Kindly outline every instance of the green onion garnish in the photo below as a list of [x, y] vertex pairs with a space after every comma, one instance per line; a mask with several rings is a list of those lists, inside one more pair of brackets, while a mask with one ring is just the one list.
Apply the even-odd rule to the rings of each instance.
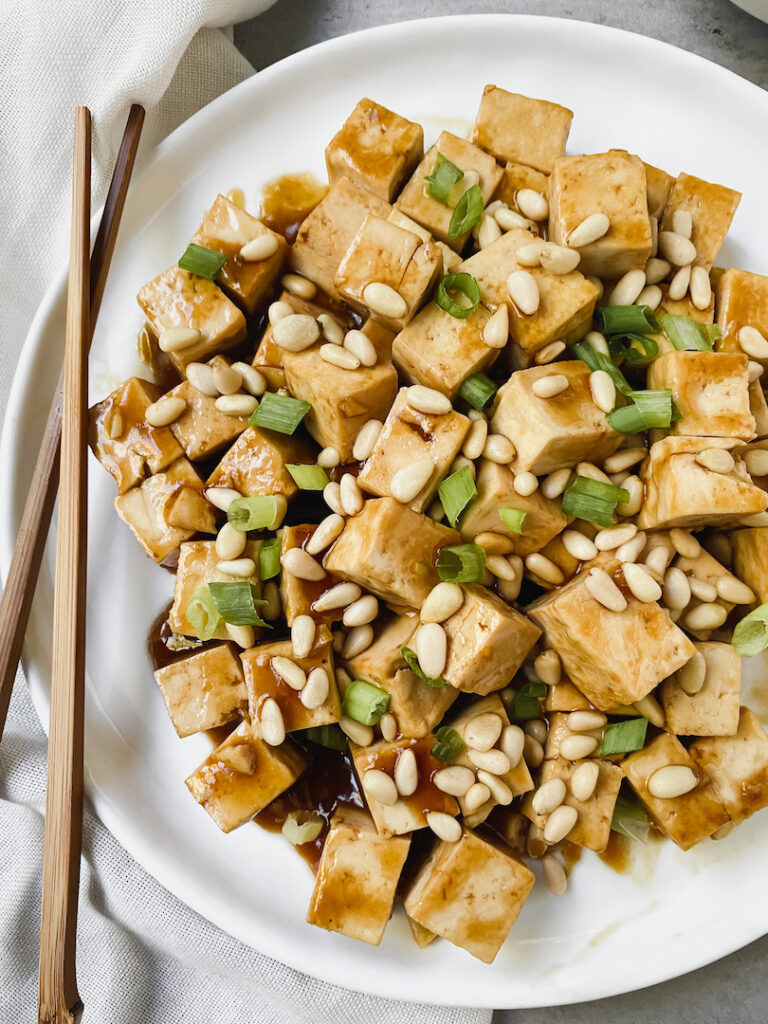
[[527, 517], [527, 512], [519, 509], [507, 507], [500, 507], [498, 511], [499, 516], [505, 526], [513, 532], [518, 534], [522, 533], [524, 523]]
[[347, 737], [337, 724], [312, 727], [304, 731], [303, 735], [308, 741], [332, 750], [343, 751], [347, 749]]
[[277, 576], [281, 570], [281, 565], [280, 560], [282, 544], [280, 538], [274, 537], [262, 542], [259, 551], [259, 563], [260, 577], [262, 581], [267, 581]]
[[744, 657], [753, 656], [768, 648], [768, 603], [761, 605], [741, 619], [734, 629], [732, 637], [732, 645], [737, 654]]
[[562, 512], [567, 516], [573, 516], [606, 527], [614, 525], [614, 514], [617, 504], [629, 501], [629, 493], [624, 489], [602, 481], [598, 481], [582, 476], [576, 476], [567, 487], [562, 497]]
[[660, 428], [669, 428], [673, 420], [673, 411], [672, 392], [668, 388], [659, 390], [631, 391], [632, 404], [615, 410], [607, 415], [607, 422], [615, 431], [628, 435], [636, 434], [647, 429]]
[[211, 640], [221, 620], [221, 615], [213, 600], [208, 585], [203, 585], [195, 590], [192, 595], [185, 611], [185, 617], [193, 628], [196, 636], [203, 641]]
[[432, 756], [438, 760], [445, 762], [453, 761], [461, 752], [464, 746], [464, 743], [461, 737], [453, 728], [446, 726], [442, 726], [434, 731], [435, 741], [431, 751]]
[[256, 607], [265, 605], [266, 601], [257, 598], [257, 589], [247, 580], [233, 582], [212, 582], [208, 585], [211, 597], [222, 619], [229, 624], [241, 626], [250, 625], [271, 628], [257, 613]]
[[478, 371], [472, 374], [463, 381], [458, 392], [459, 397], [463, 398], [470, 405], [478, 411], [482, 411], [498, 390], [496, 385], [484, 374]]
[[596, 351], [589, 343], [582, 341], [572, 345], [573, 353], [592, 370], [602, 369], [610, 375], [618, 391], [627, 396], [632, 390], [630, 385], [622, 373], [609, 357], [602, 353]]
[[342, 714], [368, 726], [377, 724], [389, 708], [390, 700], [389, 693], [366, 681], [358, 679], [352, 682], [345, 692], [342, 704]]
[[419, 679], [427, 685], [434, 688], [439, 688], [447, 685], [444, 677], [429, 677], [425, 674], [420, 665], [416, 653], [411, 649], [404, 646], [401, 650], [401, 654], [409, 668]]
[[226, 254], [199, 245], [191, 242], [182, 256], [178, 261], [179, 268], [207, 279], [213, 280], [226, 262], [228, 258]]
[[637, 717], [609, 724], [605, 729], [600, 749], [600, 756], [626, 753], [636, 750], [642, 749], [644, 744], [649, 720], [643, 717]]
[[447, 204], [453, 187], [464, 177], [464, 172], [438, 151], [434, 168], [431, 174], [424, 177], [427, 184], [427, 194], [443, 204]]
[[648, 842], [651, 829], [651, 824], [642, 805], [638, 801], [619, 795], [615, 804], [610, 829], [632, 840], [642, 842]]
[[623, 333], [610, 336], [608, 342], [611, 355], [620, 359], [626, 359], [631, 365], [647, 365], [655, 359], [658, 354], [658, 343], [651, 337], [637, 333]]
[[659, 312], [658, 319], [664, 332], [677, 350], [712, 351], [715, 341], [721, 337], [721, 330], [716, 324], [703, 324], [689, 317], [672, 315], [664, 312]]
[[262, 529], [274, 529], [283, 511], [282, 504], [275, 495], [258, 495], [254, 496], [237, 498], [230, 505], [227, 512], [228, 521], [235, 529], [241, 532]]
[[486, 555], [483, 549], [474, 543], [442, 547], [438, 553], [437, 569], [438, 576], [441, 580], [459, 583], [478, 582], [482, 580], [485, 570]]
[[510, 688], [502, 691], [502, 698], [510, 721], [515, 722], [526, 721], [540, 717], [541, 711], [540, 700], [546, 696], [548, 686], [540, 681], [531, 681], [524, 684], [517, 690]]
[[329, 483], [329, 479], [324, 468], [318, 465], [286, 464], [286, 468], [298, 486], [301, 490], [316, 491], [321, 491]]
[[605, 306], [598, 308], [596, 316], [599, 330], [605, 334], [637, 333], [641, 334], [654, 333], [659, 330], [659, 325], [650, 307], [646, 305], [629, 305], [617, 306]]
[[470, 467], [464, 465], [461, 469], [444, 479], [438, 486], [438, 492], [441, 503], [451, 525], [455, 528], [460, 515], [472, 499], [477, 495], [477, 491]]
[[300, 423], [311, 407], [308, 402], [288, 396], [267, 392], [263, 396], [259, 405], [251, 415], [249, 421], [250, 425], [273, 430], [286, 434], [293, 434]]
[[478, 185], [474, 185], [463, 193], [452, 214], [448, 230], [449, 238], [459, 238], [468, 232], [478, 224], [482, 218], [484, 210], [484, 201], [481, 189]]
[[[471, 315], [477, 307], [480, 301], [480, 291], [476, 279], [468, 273], [463, 272], [445, 275], [441, 280], [437, 289], [436, 302], [440, 308], [455, 318], [463, 319]], [[461, 293], [470, 304], [466, 305], [457, 303], [450, 295], [452, 291]]]

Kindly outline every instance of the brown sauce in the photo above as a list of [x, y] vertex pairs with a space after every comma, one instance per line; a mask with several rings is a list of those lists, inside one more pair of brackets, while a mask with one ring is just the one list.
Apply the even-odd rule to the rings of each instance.
[[410, 796], [401, 798], [404, 803], [418, 813], [424, 815], [430, 811], [437, 811], [455, 815], [457, 806], [454, 798], [439, 790], [433, 781], [434, 774], [445, 765], [432, 756], [433, 737], [428, 736], [421, 739], [400, 740], [397, 745], [377, 750], [369, 748], [360, 751], [358, 755], [358, 767], [361, 774], [371, 769], [378, 769], [392, 776], [401, 751], [409, 747], [415, 756], [418, 769], [418, 785], [416, 791]]
[[601, 860], [616, 873], [626, 873], [629, 869], [632, 857], [632, 841], [622, 834], [612, 830], [609, 835], [609, 840], [605, 850], [598, 854]]
[[320, 182], [311, 173], [304, 172], [296, 174], [287, 174], [279, 177], [263, 186], [259, 202], [258, 217], [273, 230], [283, 234], [290, 245], [294, 242], [302, 222], [324, 197], [328, 190], [328, 186]]
[[147, 648], [154, 671], [165, 667], [183, 658], [188, 657], [217, 644], [219, 641], [200, 642], [192, 641], [188, 649], [174, 649], [174, 643], [173, 639], [176, 635], [170, 626], [169, 617], [173, 601], [170, 601], [156, 618], [151, 627], [147, 639]]

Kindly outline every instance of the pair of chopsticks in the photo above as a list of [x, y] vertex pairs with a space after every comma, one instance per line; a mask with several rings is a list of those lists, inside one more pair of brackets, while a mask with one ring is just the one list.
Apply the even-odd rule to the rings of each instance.
[[87, 452], [87, 369], [89, 348], [111, 261], [144, 120], [144, 108], [135, 104], [130, 111], [93, 251], [90, 246], [91, 172], [91, 115], [86, 107], [77, 108], [75, 119], [72, 216], [64, 366], [47, 421], [0, 607], [0, 739], [4, 725], [57, 491], [59, 496], [46, 812], [43, 867], [38, 1016], [40, 1024], [61, 1024], [78, 1020], [82, 1007], [76, 985], [75, 950], [82, 827], [85, 637]]

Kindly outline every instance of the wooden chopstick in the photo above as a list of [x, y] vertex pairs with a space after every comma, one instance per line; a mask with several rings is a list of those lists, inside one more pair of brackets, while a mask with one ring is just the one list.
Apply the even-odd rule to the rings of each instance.
[[[10, 699], [58, 488], [64, 372], [62, 368], [39, 450], [0, 606], [0, 741], [3, 733]], [[145, 111], [140, 105], [133, 105], [130, 110], [91, 258], [90, 281], [90, 338], [93, 333], [109, 269], [138, 147]]]

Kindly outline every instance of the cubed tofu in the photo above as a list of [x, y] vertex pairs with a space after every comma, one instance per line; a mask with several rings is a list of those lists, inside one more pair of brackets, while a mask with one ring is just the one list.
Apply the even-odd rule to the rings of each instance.
[[751, 587], [761, 602], [768, 602], [768, 527], [756, 527], [736, 530], [730, 534], [734, 558], [734, 571], [737, 576]]
[[213, 281], [173, 266], [142, 287], [136, 298], [155, 334], [159, 337], [165, 330], [178, 327], [200, 330], [200, 340], [168, 354], [181, 376], [190, 362], [202, 361], [217, 353], [233, 348], [246, 337], [246, 322], [243, 314]]
[[[170, 627], [176, 633], [193, 637], [197, 635], [194, 628], [186, 616], [186, 610], [193, 595], [198, 588], [213, 582], [233, 582], [233, 577], [219, 571], [217, 565], [220, 560], [213, 541], [195, 541], [183, 543], [180, 548], [174, 591], [174, 599], [169, 616]], [[249, 581], [256, 589], [261, 588], [258, 568], [260, 541], [249, 541], [243, 556], [252, 558], [256, 564], [256, 572]], [[216, 631], [213, 635], [213, 639], [228, 639], [225, 623], [220, 623]]]
[[[565, 528], [567, 521], [561, 510], [560, 502], [548, 499], [538, 490], [527, 496], [521, 496], [514, 489], [515, 475], [506, 467], [482, 458], [479, 461], [476, 482], [477, 494], [462, 515], [459, 528], [464, 541], [471, 541], [480, 533], [489, 531], [508, 537], [512, 544], [512, 553], [522, 556], [538, 551]], [[521, 533], [516, 533], [506, 526], [500, 515], [500, 509], [516, 509], [524, 512], [526, 516]]]
[[[428, 194], [425, 178], [433, 173], [439, 153], [458, 167], [462, 172], [475, 171], [479, 176], [479, 187], [486, 206], [501, 180], [502, 171], [492, 156], [471, 143], [445, 130], [418, 165], [395, 203], [397, 208], [426, 228], [438, 239], [460, 252], [469, 237], [469, 231], [457, 237], [450, 237], [449, 227], [453, 212], [453, 206], [439, 201]], [[461, 195], [456, 194], [455, 199], [457, 204]]]
[[670, 192], [675, 181], [673, 176], [661, 169], [649, 164], [645, 163], [648, 209], [649, 215], [660, 221], [669, 197]]
[[132, 376], [101, 402], [92, 407], [89, 413], [89, 445], [102, 466], [115, 478], [119, 494], [123, 494], [149, 475], [165, 469], [184, 454], [168, 427], [151, 427], [145, 420], [146, 409], [161, 396], [161, 389], [148, 381]]
[[738, 333], [743, 326], [750, 326], [755, 328], [768, 338], [768, 277], [734, 268], [725, 271], [716, 284], [717, 323], [721, 330], [721, 338], [716, 341], [716, 348], [720, 351], [741, 351], [738, 340]]
[[691, 214], [693, 225], [691, 240], [696, 249], [695, 265], [711, 268], [724, 241], [741, 198], [741, 193], [724, 186], [708, 182], [689, 174], [681, 173], [677, 178], [671, 190], [660, 226], [660, 230], [673, 230], [673, 219], [676, 211], [685, 211]]
[[387, 416], [374, 448], [358, 476], [358, 483], [364, 491], [381, 497], [392, 496], [392, 479], [398, 471], [418, 460], [429, 458], [433, 464], [433, 472], [418, 494], [407, 504], [414, 510], [420, 513], [429, 502], [439, 481], [446, 475], [449, 467], [460, 451], [471, 421], [465, 416], [453, 410], [445, 414], [427, 414], [414, 410], [407, 404], [407, 389], [401, 389]]
[[687, 351], [674, 351], [661, 355], [651, 363], [648, 372], [648, 389], [670, 389], [675, 403], [682, 416], [671, 427], [671, 433], [682, 435], [732, 437], [748, 441], [755, 437], [755, 421], [750, 410], [748, 370], [748, 357], [742, 353]]
[[690, 746], [689, 753], [698, 768], [709, 776], [714, 791], [732, 821], [739, 823], [768, 805], [768, 736], [754, 713], [748, 707], [741, 707], [736, 735], [698, 739]]
[[[423, 242], [418, 235], [378, 216], [369, 215], [363, 223], [350, 244], [339, 266], [334, 281], [335, 289], [353, 308], [370, 315], [394, 331], [400, 331], [424, 304], [442, 275], [442, 253], [434, 242]], [[366, 298], [365, 289], [372, 283], [384, 284], [398, 293], [405, 303], [406, 309], [402, 315], [389, 315], [384, 310], [370, 305]]]
[[505, 203], [512, 209], [520, 212], [517, 202], [517, 193], [523, 189], [530, 189], [537, 192], [546, 197], [548, 186], [548, 175], [523, 164], [508, 161], [505, 166], [502, 179], [493, 198]]
[[[709, 552], [702, 548], [694, 558], [688, 558], [678, 555], [674, 559], [672, 563], [674, 567], [683, 571], [689, 578], [693, 577], [717, 587], [719, 581], [728, 579], [735, 580], [733, 574], [716, 560]], [[712, 630], [692, 629], [686, 622], [687, 631], [700, 640], [707, 640]], [[702, 603], [699, 598], [693, 597], [683, 613], [683, 622], [696, 607]], [[729, 614], [735, 605], [718, 596], [718, 602]]]
[[544, 702], [544, 710], [549, 713], [558, 712], [571, 712], [577, 710], [591, 710], [595, 707], [591, 703], [571, 681], [562, 677], [559, 683], [547, 687], [547, 692]]
[[[667, 733], [661, 733], [644, 748], [631, 754], [622, 761], [621, 770], [650, 815], [664, 834], [684, 850], [690, 849], [729, 821], [729, 817], [708, 775], [698, 767], [677, 737]], [[679, 797], [661, 798], [653, 796], [648, 789], [648, 783], [654, 772], [668, 765], [688, 766], [698, 777], [698, 784], [693, 790]]]
[[341, 178], [345, 177], [368, 189], [386, 201], [392, 201], [423, 156], [423, 130], [421, 125], [408, 120], [366, 97], [359, 101], [350, 115], [325, 149], [325, 158], [329, 182], [332, 186]]
[[443, 676], [455, 689], [485, 695], [502, 688], [510, 682], [541, 634], [540, 630], [525, 616], [509, 605], [487, 588], [477, 584], [465, 584], [463, 605], [442, 624], [448, 636], [448, 654]]
[[[715, 300], [713, 292], [708, 306], [704, 309], [699, 309], [692, 303], [689, 291], [681, 299], [672, 299], [669, 294], [670, 283], [660, 282], [659, 286], [663, 295], [657, 308], [659, 312], [667, 313], [673, 316], [684, 316], [692, 319], [702, 324], [712, 324], [714, 320]], [[659, 345], [661, 352], [669, 351], [674, 348], [665, 335], [654, 335], [655, 339]]]
[[194, 460], [207, 458], [233, 442], [248, 426], [248, 417], [229, 415], [218, 410], [216, 406], [216, 398], [203, 394], [188, 381], [184, 381], [169, 392], [169, 396], [182, 398], [186, 403], [186, 407], [180, 417], [170, 425], [170, 429], [189, 459]]
[[561, 157], [555, 161], [549, 181], [549, 238], [565, 246], [571, 233], [590, 215], [602, 212], [611, 220], [608, 232], [598, 240], [580, 248], [581, 258], [578, 269], [584, 274], [607, 278], [618, 278], [630, 270], [644, 267], [652, 252], [652, 240], [647, 198], [646, 167], [638, 158], [622, 151], [614, 150], [606, 153]]
[[706, 674], [702, 688], [696, 694], [690, 695], [685, 692], [674, 677], [665, 680], [660, 687], [660, 697], [666, 719], [666, 728], [678, 735], [709, 736], [733, 736], [737, 731], [739, 719], [741, 676], [741, 660], [730, 644], [715, 642], [701, 642], [694, 645], [706, 661]]
[[515, 856], [464, 828], [460, 841], [453, 843], [439, 842], [410, 885], [404, 900], [407, 914], [422, 925], [486, 963], [492, 963], [517, 918], [535, 881], [534, 873]]
[[502, 161], [512, 161], [529, 166], [546, 174], [550, 173], [556, 160], [564, 153], [573, 115], [571, 110], [554, 103], [509, 92], [494, 85], [485, 85], [472, 136], [472, 141]]
[[[225, 196], [219, 195], [204, 217], [200, 227], [192, 238], [191, 242], [227, 255], [227, 260], [216, 277], [217, 282], [234, 302], [250, 314], [267, 298], [282, 270], [288, 248], [285, 238], [239, 207]], [[259, 260], [244, 260], [240, 255], [240, 250], [251, 241], [263, 237], [273, 238], [276, 246], [273, 255]]]
[[289, 255], [291, 266], [314, 282], [333, 298], [339, 298], [333, 285], [336, 272], [356, 233], [367, 216], [371, 214], [386, 218], [390, 210], [389, 203], [344, 176], [333, 183], [327, 194], [302, 223]]
[[612, 429], [604, 413], [594, 402], [589, 385], [590, 369], [580, 360], [557, 362], [556, 372], [566, 377], [569, 387], [553, 397], [539, 398], [533, 391], [534, 382], [555, 372], [548, 364], [514, 372], [509, 381], [499, 389], [495, 409], [491, 421], [491, 430], [509, 438], [515, 446], [517, 454], [511, 465], [515, 472], [530, 471], [539, 476], [572, 465], [584, 459], [598, 463], [617, 450], [624, 437]]
[[[331, 609], [324, 611], [315, 611], [314, 604], [320, 596], [340, 581], [328, 573], [319, 580], [303, 580], [293, 574], [283, 565], [280, 576], [280, 590], [283, 613], [289, 627], [299, 615], [310, 615], [318, 623], [329, 625], [333, 622], [341, 620], [344, 609]], [[279, 534], [282, 542], [281, 559], [291, 548], [304, 547], [315, 531], [316, 526], [309, 523], [283, 527]]]
[[439, 581], [436, 568], [438, 553], [442, 547], [457, 544], [460, 539], [458, 532], [434, 521], [388, 497], [366, 501], [361, 513], [348, 519], [344, 531], [328, 552], [323, 563], [327, 572], [360, 585], [396, 607], [419, 608], [430, 591]]
[[207, 482], [210, 487], [228, 487], [237, 490], [244, 496], [279, 494], [289, 500], [299, 489], [285, 466], [292, 464], [311, 464], [315, 460], [307, 444], [293, 436], [255, 427], [250, 427], [242, 433], [228, 450], [211, 474]]
[[443, 257], [443, 273], [450, 273], [457, 269], [461, 261], [461, 256], [453, 249], [438, 239], [434, 239], [430, 231], [397, 208], [393, 207], [386, 220], [419, 236], [423, 242], [430, 242], [438, 247]]
[[276, 748], [266, 744], [248, 722], [244, 721], [221, 745], [216, 748], [186, 780], [188, 790], [207, 812], [222, 831], [227, 833], [248, 821], [296, 781], [306, 766], [305, 759], [289, 741]]
[[[531, 356], [555, 340], [563, 341], [567, 344], [581, 339], [590, 328], [598, 290], [578, 269], [566, 274], [554, 274], [540, 266], [533, 268], [521, 267], [517, 259], [517, 250], [536, 239], [532, 233], [522, 228], [512, 228], [490, 245], [470, 257], [461, 264], [460, 270], [475, 277], [479, 285], [482, 302], [493, 307], [506, 303], [509, 308], [510, 335], [526, 356]], [[506, 282], [511, 272], [524, 268], [534, 279], [539, 289], [540, 301], [538, 311], [531, 315], [522, 314], [509, 297]]]
[[[459, 808], [455, 798], [441, 791], [432, 780], [434, 772], [446, 766], [430, 754], [436, 740], [431, 733], [422, 738], [400, 738], [393, 741], [381, 740], [367, 747], [350, 746], [355, 770], [368, 806], [379, 834], [383, 836], [400, 835], [428, 827], [427, 814], [433, 811], [458, 816]], [[400, 795], [395, 804], [387, 805], [379, 802], [365, 788], [365, 776], [368, 771], [374, 770], [383, 772], [393, 778], [399, 756], [406, 749], [411, 750], [416, 760], [418, 773], [418, 784], [414, 793], [408, 796]]]
[[[286, 351], [274, 341], [272, 324], [267, 321], [257, 347], [252, 365], [263, 374], [268, 383], [268, 389], [275, 391], [286, 384], [283, 360]], [[309, 315], [316, 319], [323, 313], [329, 313], [328, 309], [317, 302], [300, 298], [284, 290], [279, 296], [278, 302], [285, 303], [296, 313]], [[334, 311], [335, 318], [345, 332], [352, 326], [350, 319]]]
[[184, 737], [206, 730], [214, 729], [238, 718], [239, 712], [247, 707], [248, 697], [239, 660], [234, 654], [231, 645], [225, 643], [212, 646], [190, 656], [180, 658], [155, 671], [154, 675], [162, 694], [171, 720], [179, 736]]
[[382, 837], [377, 831], [369, 814], [360, 808], [343, 804], [334, 812], [323, 848], [307, 916], [308, 923], [375, 945], [380, 943], [387, 923], [391, 915], [398, 882], [410, 847], [411, 837]]
[[[632, 704], [646, 696], [660, 682], [687, 662], [694, 654], [693, 644], [656, 603], [642, 603], [627, 593], [627, 608], [621, 612], [611, 611], [593, 598], [585, 584], [587, 574], [579, 574], [570, 583], [528, 605], [528, 614], [543, 630], [547, 646], [555, 648], [560, 656], [569, 678], [598, 709], [607, 710], [619, 705]], [[607, 572], [621, 574], [618, 562], [605, 565]]]
[[[696, 528], [707, 525], [723, 527], [740, 525], [745, 517], [764, 511], [768, 505], [768, 494], [752, 482], [742, 459], [734, 450], [739, 444], [738, 440], [716, 437], [703, 438], [670, 436], [653, 443], [640, 472], [645, 486], [645, 498], [637, 519], [640, 530], [679, 527]], [[730, 450], [734, 460], [734, 469], [728, 473], [715, 472], [696, 462], [696, 453], [715, 448]]]
[[448, 685], [440, 687], [429, 686], [408, 668], [402, 654], [403, 647], [412, 647], [413, 635], [419, 624], [418, 616], [398, 615], [381, 624], [374, 623], [375, 636], [372, 644], [362, 653], [347, 661], [346, 668], [352, 677], [367, 680], [387, 691], [390, 696], [389, 710], [396, 716], [399, 733], [404, 737], [423, 738], [440, 723], [448, 709], [458, 697], [458, 691]]
[[[596, 759], [599, 775], [593, 794], [585, 801], [577, 800], [569, 788], [574, 773], [585, 761], [572, 761], [557, 757], [547, 759], [543, 762], [538, 782], [539, 787], [554, 778], [560, 779], [566, 786], [566, 795], [563, 804], [574, 808], [578, 813], [577, 821], [567, 836], [568, 842], [598, 852], [604, 851], [610, 838], [611, 822], [622, 779], [622, 772], [619, 767], [604, 760]], [[523, 803], [522, 810], [538, 828], [543, 828], [546, 816], [536, 814], [532, 811], [530, 796]]]

